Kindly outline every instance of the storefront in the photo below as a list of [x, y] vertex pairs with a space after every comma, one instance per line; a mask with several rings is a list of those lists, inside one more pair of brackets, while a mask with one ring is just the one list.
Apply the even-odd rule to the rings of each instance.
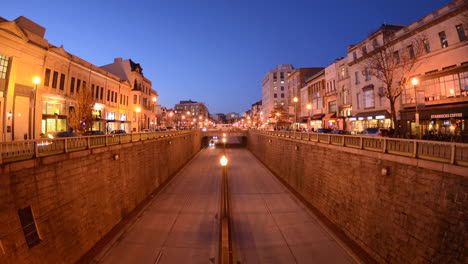
[[468, 129], [467, 125], [468, 113], [468, 104], [458, 104], [456, 105], [449, 105], [430, 107], [425, 107], [422, 109], [418, 109], [419, 119], [419, 126], [416, 121], [416, 112], [414, 108], [410, 109], [405, 109], [401, 111], [402, 125], [402, 132], [405, 137], [447, 141], [468, 142]]
[[391, 128], [391, 116], [388, 111], [382, 110], [384, 111], [365, 112], [356, 114], [355, 116], [348, 118], [349, 124], [351, 134], [357, 134], [364, 130], [368, 128], [383, 128], [387, 129]]
[[334, 129], [338, 129], [338, 125], [336, 115], [336, 113], [329, 113], [325, 115], [322, 120], [323, 120], [323, 127], [326, 128]]
[[46, 134], [52, 132], [63, 131], [67, 131], [67, 117], [64, 112], [64, 105], [62, 101], [57, 100], [46, 100], [42, 102], [42, 116], [41, 133], [45, 135]]

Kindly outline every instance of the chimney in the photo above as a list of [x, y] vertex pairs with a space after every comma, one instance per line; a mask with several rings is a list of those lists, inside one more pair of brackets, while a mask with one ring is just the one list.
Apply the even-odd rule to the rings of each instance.
[[114, 62], [121, 62], [122, 60], [121, 56], [120, 58], [116, 58], [115, 57]]

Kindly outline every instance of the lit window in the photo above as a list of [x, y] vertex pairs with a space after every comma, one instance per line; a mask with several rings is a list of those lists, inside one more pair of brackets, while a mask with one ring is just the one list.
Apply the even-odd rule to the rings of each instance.
[[284, 84], [284, 81], [282, 79], [281, 84]]
[[275, 85], [274, 90], [275, 91], [277, 91], [277, 87]]
[[448, 47], [448, 41], [446, 35], [444, 31], [443, 31], [439, 33], [440, 43], [441, 41], [441, 47], [443, 48]]
[[[4, 55], [0, 55], [0, 79], [4, 79], [6, 78], [7, 68], [8, 70], [9, 57], [8, 57]], [[49, 69], [49, 73], [50, 75], [50, 71]]]

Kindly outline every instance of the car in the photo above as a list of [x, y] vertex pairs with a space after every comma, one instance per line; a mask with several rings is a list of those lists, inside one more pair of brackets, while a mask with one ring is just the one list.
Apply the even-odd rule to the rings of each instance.
[[52, 132], [47, 134], [47, 137], [50, 138], [57, 138], [74, 137], [78, 137], [78, 135], [72, 132], [64, 131], [60, 131], [58, 132]]
[[360, 133], [358, 134], [361, 136], [367, 136], [378, 137], [376, 136], [385, 137], [389, 137], [390, 135], [389, 131], [387, 129], [379, 128], [368, 128], [366, 129]]
[[114, 130], [109, 134], [127, 134], [125, 130]]
[[98, 131], [85, 131], [87, 132], [83, 133], [83, 136], [92, 136], [101, 135], [105, 135], [105, 133], [101, 131], [97, 130]]
[[331, 133], [332, 131], [331, 129], [327, 128], [320, 128], [316, 130], [315, 133]]
[[210, 147], [214, 147], [215, 146], [215, 142], [212, 140], [210, 140], [208, 146]]
[[152, 129], [143, 129], [142, 132], [146, 133], [153, 132], [155, 131]]
[[350, 131], [342, 130], [334, 130], [333, 129], [332, 134], [350, 135], [351, 134]]

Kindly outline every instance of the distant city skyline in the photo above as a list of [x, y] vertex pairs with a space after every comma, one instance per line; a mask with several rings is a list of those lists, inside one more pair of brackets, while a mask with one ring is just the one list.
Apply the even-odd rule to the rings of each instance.
[[326, 67], [337, 58], [346, 56], [346, 46], [358, 43], [383, 24], [409, 24], [451, 2], [447, 0], [429, 2], [422, 0], [406, 1], [400, 0], [380, 2], [376, 1], [338, 1], [315, 4], [311, 1], [238, 1], [234, 2], [209, 0], [189, 2], [177, 0], [132, 2], [128, 1], [88, 1], [66, 2], [53, 0], [48, 2], [24, 1], [9, 1], [2, 6], [2, 17], [11, 20], [23, 15], [47, 29], [45, 37], [52, 44], [57, 46], [64, 45], [65, 50], [97, 66], [112, 63], [115, 58], [131, 59], [141, 65], [144, 73], [160, 96], [159, 104], [170, 109], [180, 101], [189, 100], [205, 103], [211, 113], [244, 112], [261, 99], [261, 82], [266, 73], [280, 64], [293, 64], [295, 68], [308, 67]]

